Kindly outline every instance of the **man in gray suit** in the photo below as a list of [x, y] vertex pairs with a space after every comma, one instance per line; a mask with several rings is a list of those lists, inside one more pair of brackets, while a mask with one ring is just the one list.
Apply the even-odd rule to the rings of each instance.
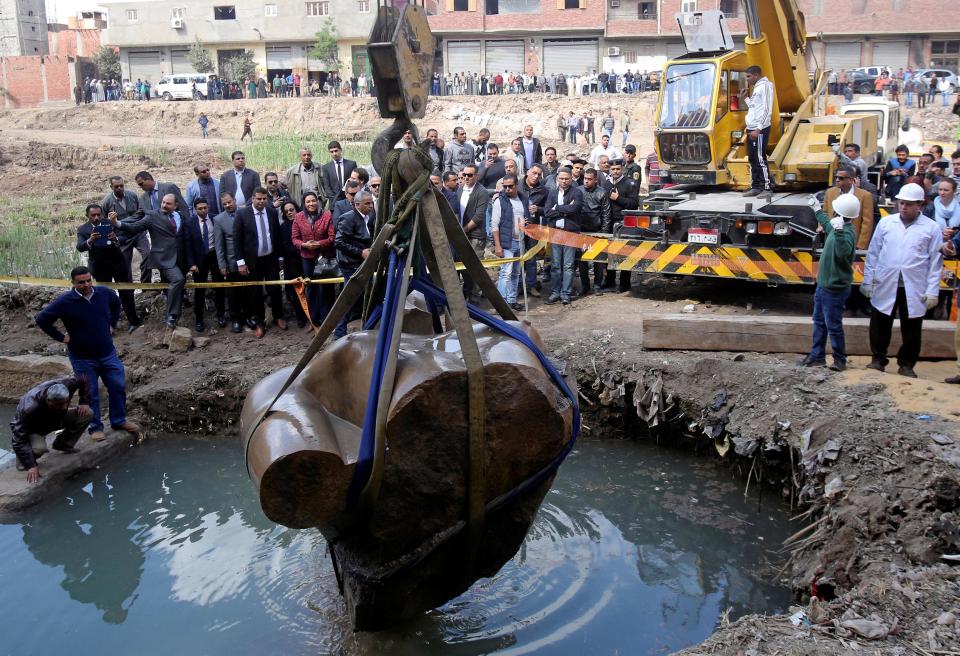
[[171, 192], [162, 197], [159, 210], [152, 210], [140, 217], [130, 217], [121, 221], [114, 218], [110, 221], [119, 233], [130, 236], [145, 232], [149, 233], [152, 245], [149, 259], [151, 267], [160, 270], [162, 279], [170, 284], [167, 291], [166, 326], [171, 329], [176, 327], [177, 320], [180, 316], [185, 282], [185, 276], [179, 266], [180, 258], [184, 243], [184, 223], [187, 219], [176, 211], [176, 196]]
[[[115, 217], [119, 220], [132, 216], [142, 216], [144, 212], [137, 197], [133, 192], [125, 190], [124, 179], [120, 176], [113, 176], [109, 179], [111, 190], [101, 201], [100, 205], [104, 216], [111, 220]], [[148, 237], [144, 232], [132, 239], [120, 241], [120, 247], [125, 259], [128, 272], [131, 272], [133, 251], [137, 250], [140, 254], [140, 282], [150, 282], [153, 274], [147, 263], [150, 252], [150, 245]]]
[[181, 217], [186, 218], [190, 216], [190, 209], [177, 186], [173, 183], [164, 183], [155, 181], [152, 175], [146, 171], [141, 171], [135, 175], [135, 182], [143, 192], [139, 199], [140, 205], [144, 212], [155, 211], [161, 211], [162, 198], [169, 193], [175, 197], [175, 208]]
[[231, 156], [233, 168], [224, 172], [220, 178], [220, 192], [228, 192], [234, 197], [237, 207], [246, 207], [252, 199], [254, 189], [261, 186], [260, 176], [258, 172], [245, 166], [245, 154], [239, 150], [233, 152]]
[[[236, 252], [234, 244], [234, 226], [237, 209], [235, 200], [231, 193], [221, 192], [220, 199], [224, 211], [213, 218], [214, 228], [214, 246], [221, 275], [229, 282], [236, 282], [241, 280], [238, 271]], [[239, 287], [228, 287], [227, 292], [227, 302], [232, 324], [231, 329], [232, 333], [242, 333], [245, 319], [244, 296]]]

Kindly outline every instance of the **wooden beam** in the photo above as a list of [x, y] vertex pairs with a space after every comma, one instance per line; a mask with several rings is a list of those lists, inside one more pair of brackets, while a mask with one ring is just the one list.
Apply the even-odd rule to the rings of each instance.
[[[642, 346], [646, 349], [790, 353], [803, 354], [809, 352], [813, 329], [811, 317], [801, 316], [715, 315], [671, 314], [644, 317], [642, 331]], [[921, 357], [932, 359], [954, 359], [956, 355], [954, 344], [955, 323], [946, 321], [925, 321], [923, 327]], [[870, 355], [869, 340], [869, 318], [843, 319], [848, 355]], [[899, 321], [895, 321], [888, 355], [892, 360], [900, 345]]]

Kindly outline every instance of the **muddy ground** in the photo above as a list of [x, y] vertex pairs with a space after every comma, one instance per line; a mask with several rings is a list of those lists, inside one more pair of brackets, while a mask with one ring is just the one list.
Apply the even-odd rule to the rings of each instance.
[[[579, 380], [584, 412], [584, 440], [612, 434], [692, 448], [736, 471], [743, 486], [780, 496], [795, 507], [796, 534], [779, 555], [780, 576], [795, 592], [805, 614], [795, 627], [787, 618], [749, 617], [729, 625], [721, 618], [718, 633], [686, 653], [749, 654], [879, 653], [888, 654], [960, 654], [960, 571], [942, 556], [960, 553], [960, 429], [956, 388], [936, 381], [955, 372], [955, 363], [921, 363], [916, 381], [864, 370], [861, 358], [844, 374], [797, 368], [791, 355], [643, 351], [641, 321], [650, 314], [675, 313], [695, 301], [698, 313], [809, 314], [809, 292], [734, 282], [648, 278], [628, 293], [581, 298], [569, 307], [544, 306], [534, 297], [527, 317], [541, 333], [553, 354], [566, 361]], [[300, 330], [269, 330], [265, 339], [212, 331], [209, 345], [176, 355], [160, 345], [162, 300], [153, 292], [137, 295], [142, 310], [151, 310], [146, 329], [129, 336], [122, 330], [116, 341], [129, 375], [129, 400], [134, 414], [154, 433], [169, 431], [229, 435], [247, 388], [266, 374], [297, 360], [311, 337]], [[0, 187], [8, 192], [35, 184], [37, 172], [58, 183], [51, 207], [103, 194], [106, 175], [117, 171], [128, 176], [151, 163], [102, 141], [165, 131], [185, 135], [192, 127], [193, 103], [151, 103], [149, 109], [108, 104], [92, 109], [0, 112], [0, 127], [9, 138], [0, 154]], [[0, 354], [62, 354], [32, 323], [32, 318], [52, 293], [49, 289], [0, 289]], [[216, 144], [182, 136], [162, 177], [185, 183], [194, 157], [216, 157]], [[246, 101], [265, 113], [280, 111], [290, 120], [306, 109], [281, 101]], [[498, 98], [488, 100], [490, 114], [513, 116], [513, 125], [492, 130], [512, 131], [525, 114]], [[20, 130], [56, 129], [55, 143], [20, 138]], [[357, 126], [372, 122], [373, 110], [357, 100]], [[205, 103], [205, 111], [226, 116], [235, 111], [228, 103]], [[460, 99], [430, 101], [437, 114]], [[315, 126], [320, 114], [303, 114], [299, 120]], [[192, 312], [185, 309], [185, 325], [191, 325]], [[809, 605], [812, 593], [826, 600]]]

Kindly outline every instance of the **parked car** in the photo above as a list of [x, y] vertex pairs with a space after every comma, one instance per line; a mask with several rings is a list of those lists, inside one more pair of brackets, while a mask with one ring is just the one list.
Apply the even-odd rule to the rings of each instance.
[[956, 91], [958, 87], [958, 76], [954, 73], [946, 69], [917, 69], [914, 74], [922, 77], [929, 83], [933, 76], [936, 75], [938, 79], [946, 76], [951, 85], [951, 93]]
[[202, 74], [174, 74], [170, 75], [164, 75], [154, 87], [154, 92], [156, 96], [168, 101], [178, 99], [194, 99], [194, 84], [199, 97], [205, 99], [207, 95], [207, 76]]
[[875, 90], [875, 83], [878, 75], [869, 73], [858, 69], [850, 72], [850, 79], [854, 87], [854, 92], [858, 94], [873, 94]]

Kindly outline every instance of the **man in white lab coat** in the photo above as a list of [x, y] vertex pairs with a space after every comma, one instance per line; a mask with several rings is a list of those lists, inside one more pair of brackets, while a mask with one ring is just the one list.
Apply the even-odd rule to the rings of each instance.
[[942, 233], [935, 222], [920, 213], [926, 196], [921, 185], [911, 183], [903, 186], [897, 195], [899, 214], [889, 215], [881, 220], [870, 242], [861, 291], [871, 302], [870, 341], [872, 360], [868, 367], [883, 372], [888, 362], [887, 355], [895, 315], [899, 314], [901, 326], [902, 344], [897, 355], [900, 375], [916, 378], [913, 368], [920, 354], [922, 323], [925, 312], [937, 305], [942, 263]]

